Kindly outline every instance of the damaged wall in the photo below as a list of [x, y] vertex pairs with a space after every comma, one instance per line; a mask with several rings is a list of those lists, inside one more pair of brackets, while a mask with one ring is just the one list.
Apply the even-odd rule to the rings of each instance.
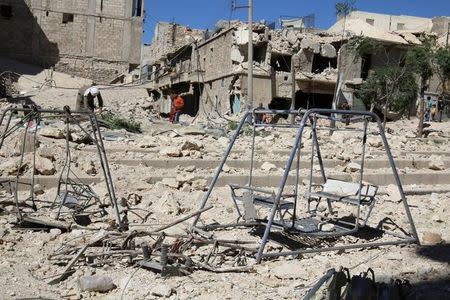
[[8, 56], [47, 67], [55, 65], [55, 69], [61, 71], [101, 81], [106, 81], [127, 70], [130, 65], [138, 65], [140, 61], [140, 55], [143, 19], [143, 12], [142, 1], [124, 0], [111, 0], [107, 1], [99, 0], [69, 1], [56, 1], [36, 0], [32, 1], [16, 0], [0, 0], [0, 5], [11, 10], [10, 17], [0, 16], [0, 23], [1, 30], [0, 37], [3, 41], [0, 45], [0, 55]]

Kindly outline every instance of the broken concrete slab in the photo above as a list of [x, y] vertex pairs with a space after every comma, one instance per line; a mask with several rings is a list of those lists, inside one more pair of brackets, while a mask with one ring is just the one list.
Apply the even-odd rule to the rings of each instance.
[[327, 44], [322, 44], [321, 46], [321, 50], [320, 52], [321, 56], [329, 58], [335, 58], [337, 55], [335, 47], [331, 44]]
[[306, 39], [302, 39], [300, 46], [303, 49], [308, 49], [312, 51], [313, 53], [318, 54], [320, 53], [320, 48], [321, 50], [320, 43], [310, 38], [304, 38]]

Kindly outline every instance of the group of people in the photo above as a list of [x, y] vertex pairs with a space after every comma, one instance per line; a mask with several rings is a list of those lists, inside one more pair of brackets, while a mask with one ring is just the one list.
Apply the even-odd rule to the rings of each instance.
[[[103, 109], [104, 103], [102, 96], [98, 87], [94, 85], [90, 86], [84, 86], [79, 89], [77, 95], [75, 110], [80, 111], [91, 111], [98, 114], [102, 113]], [[179, 122], [180, 115], [182, 114], [185, 105], [185, 101], [181, 96], [176, 94], [171, 94], [171, 110], [169, 116], [169, 121], [175, 124]]]
[[442, 97], [439, 97], [437, 101], [433, 101], [430, 96], [428, 96], [425, 105], [426, 103], [425, 116], [425, 121], [429, 122], [434, 121], [442, 122], [442, 118], [445, 106], [445, 103]]

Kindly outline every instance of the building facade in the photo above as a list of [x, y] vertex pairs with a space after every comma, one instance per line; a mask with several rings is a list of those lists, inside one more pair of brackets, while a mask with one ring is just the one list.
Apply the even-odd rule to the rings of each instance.
[[56, 70], [96, 80], [100, 82], [108, 82], [121, 74], [140, 64], [143, 17], [144, 13], [142, 0], [38, 0], [0, 0], [0, 40], [0, 55], [40, 65], [47, 68], [54, 66]]
[[[357, 99], [354, 92], [364, 81], [372, 70], [386, 66], [386, 61], [399, 64], [407, 50], [420, 44], [419, 36], [424, 33], [433, 35], [432, 27], [442, 31], [447, 18], [430, 19], [402, 16], [397, 17], [355, 12], [346, 21], [346, 27], [343, 35], [343, 20], [340, 20], [328, 30], [300, 30], [294, 26], [274, 29], [261, 23], [253, 25], [254, 73], [253, 103], [249, 103], [247, 88], [248, 54], [248, 27], [246, 23], [234, 22], [216, 27], [216, 31], [205, 38], [198, 37], [190, 38], [185, 34], [179, 36], [169, 30], [158, 37], [158, 45], [172, 45], [161, 52], [150, 52], [152, 57], [144, 57], [149, 69], [147, 88], [153, 93], [155, 100], [160, 100], [162, 111], [166, 113], [170, 111], [170, 93], [182, 94], [187, 100], [187, 113], [193, 116], [199, 112], [214, 115], [237, 114], [248, 106], [281, 109], [289, 109], [293, 103], [295, 108], [331, 108], [334, 103], [348, 102], [353, 109], [362, 110], [366, 109], [361, 99]], [[385, 48], [384, 55], [372, 54], [359, 57], [347, 42], [357, 36], [377, 40]], [[402, 30], [389, 30], [393, 22], [406, 24]], [[367, 19], [374, 19], [374, 25], [368, 23]]]

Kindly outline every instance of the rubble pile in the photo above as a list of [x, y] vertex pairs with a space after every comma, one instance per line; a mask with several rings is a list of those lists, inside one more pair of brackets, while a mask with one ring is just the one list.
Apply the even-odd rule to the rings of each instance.
[[[304, 296], [326, 269], [342, 266], [354, 267], [355, 272], [365, 271], [369, 265], [380, 276], [409, 279], [413, 282], [439, 278], [448, 273], [448, 265], [424, 255], [414, 246], [398, 246], [378, 247], [357, 251], [349, 250], [268, 260], [255, 266], [255, 248], [261, 236], [249, 229], [227, 230], [214, 234], [206, 229], [190, 230], [193, 219], [200, 214], [204, 220], [221, 223], [237, 218], [227, 182], [247, 180], [252, 136], [247, 125], [223, 169], [224, 179], [212, 195], [211, 204], [214, 208], [207, 207], [202, 212], [198, 207], [233, 132], [224, 121], [212, 131], [206, 122], [190, 126], [168, 125], [159, 119], [148, 116], [141, 104], [147, 101], [144, 91], [135, 92], [142, 95], [141, 103], [130, 108], [120, 105], [126, 101], [127, 88], [123, 86], [121, 94], [116, 91], [108, 96], [110, 108], [126, 117], [139, 116], [150, 121], [141, 135], [118, 130], [101, 129], [115, 188], [119, 212], [127, 225], [119, 229], [111, 203], [95, 145], [74, 127], [70, 132], [71, 171], [98, 196], [87, 209], [79, 211], [63, 206], [57, 221], [58, 205], [50, 208], [57, 195], [57, 182], [65, 163], [66, 147], [66, 124], [59, 120], [44, 120], [37, 128], [35, 171], [32, 162], [33, 139], [25, 140], [25, 155], [22, 165], [18, 165], [23, 142], [23, 126], [0, 148], [0, 252], [2, 256], [0, 279], [3, 283], [0, 293], [6, 298], [31, 297], [80, 299], [85, 298], [122, 298], [127, 299], [160, 298], [185, 299], [195, 297], [222, 298], [225, 290], [230, 298], [257, 297], [298, 298]], [[415, 138], [416, 121], [401, 120], [388, 124], [387, 135], [402, 179], [421, 242], [427, 247], [443, 247], [450, 237], [447, 227], [447, 200], [450, 196], [450, 185], [447, 181], [450, 164], [446, 150], [450, 133], [445, 123], [432, 124], [436, 134], [423, 139]], [[269, 190], [278, 186], [295, 134], [291, 129], [258, 130], [255, 139], [255, 161], [254, 176]], [[328, 131], [319, 131], [322, 153], [329, 175], [356, 178], [360, 169], [361, 135], [354, 132], [336, 132], [330, 137]], [[379, 136], [370, 136], [367, 141], [365, 173], [380, 184], [379, 198], [372, 215], [374, 220], [401, 217], [397, 209], [398, 191], [388, 178], [389, 168]], [[19, 207], [15, 206], [14, 190], [9, 187], [19, 173], [21, 180], [29, 180], [34, 172], [37, 180], [32, 188], [35, 209], [30, 200], [29, 186], [19, 192]], [[360, 242], [362, 237], [348, 237], [320, 242], [331, 246]], [[29, 229], [18, 226], [18, 209], [28, 215]], [[311, 132], [307, 127], [302, 143], [305, 150], [312, 145]], [[287, 247], [272, 240], [267, 246], [273, 251], [283, 251]], [[61, 103], [70, 103], [74, 98], [61, 96]], [[303, 176], [300, 189], [306, 189], [309, 183]], [[405, 226], [403, 221], [398, 224], [384, 223], [385, 227]], [[33, 98], [43, 105], [43, 95]], [[369, 124], [369, 132], [374, 130], [373, 124]], [[12, 122], [18, 121], [19, 116], [14, 116]]]

